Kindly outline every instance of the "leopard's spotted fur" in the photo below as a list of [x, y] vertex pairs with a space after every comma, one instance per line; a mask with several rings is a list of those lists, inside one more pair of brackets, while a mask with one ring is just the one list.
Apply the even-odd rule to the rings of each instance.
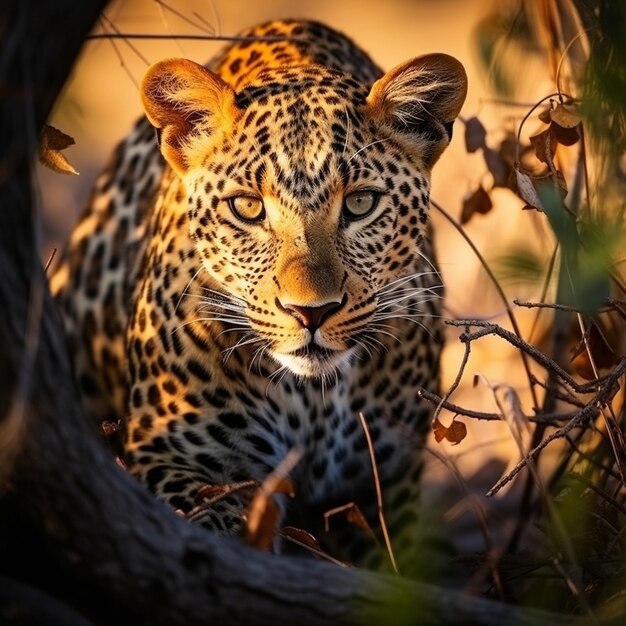
[[[264, 40], [234, 43], [205, 69], [184, 60], [168, 60], [150, 68], [142, 86], [147, 117], [158, 130], [165, 167], [148, 120], [140, 121], [96, 184], [89, 209], [76, 228], [52, 284], [63, 313], [86, 408], [97, 420], [126, 417], [126, 456], [132, 472], [170, 505], [189, 512], [199, 486], [265, 478], [295, 446], [304, 456], [291, 472], [297, 496], [283, 503], [284, 521], [308, 528], [341, 559], [377, 564], [368, 539], [356, 526], [337, 527], [333, 539], [321, 530], [322, 513], [355, 500], [375, 529], [378, 525], [370, 459], [358, 414], [363, 412], [374, 444], [388, 522], [399, 553], [405, 549], [415, 519], [423, 441], [430, 411], [418, 398], [418, 388], [436, 389], [441, 341], [439, 291], [441, 287], [428, 237], [429, 171], [447, 144], [467, 87], [461, 64], [442, 54], [413, 59], [384, 75], [365, 53], [344, 36], [318, 23], [285, 20], [254, 28], [244, 35]], [[201, 520], [218, 531], [237, 532], [246, 505], [240, 493], [217, 502]]]

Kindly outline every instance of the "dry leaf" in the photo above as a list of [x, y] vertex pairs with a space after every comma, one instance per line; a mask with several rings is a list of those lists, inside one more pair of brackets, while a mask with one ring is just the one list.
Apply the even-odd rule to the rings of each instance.
[[348, 509], [346, 517], [349, 522], [357, 526], [363, 530], [369, 535], [375, 539], [375, 535], [369, 524], [365, 518], [359, 507], [353, 502], [353, 506]]
[[224, 497], [228, 492], [228, 487], [221, 485], [210, 485], [206, 484], [199, 488], [196, 494], [194, 499], [197, 504], [201, 503], [207, 500], [211, 500], [214, 498]]
[[578, 142], [580, 138], [580, 129], [582, 120], [578, 112], [577, 108], [571, 105], [558, 104], [555, 108], [550, 111], [551, 126], [550, 127], [551, 131], [558, 142], [563, 145], [570, 146]]
[[287, 494], [291, 496], [295, 495], [295, 488], [292, 481], [285, 477], [301, 459], [303, 452], [299, 447], [293, 447], [281, 462], [265, 479], [256, 492], [248, 509], [246, 528], [244, 534], [244, 538], [248, 545], [267, 551], [271, 546], [280, 518], [280, 509], [275, 499], [275, 494]]
[[250, 480], [241, 482], [222, 485], [206, 484], [200, 487], [196, 493], [195, 500], [197, 504], [203, 504], [212, 501], [217, 501], [235, 492], [247, 492], [246, 497], [251, 497], [251, 492], [259, 487], [259, 482]]
[[329, 510], [324, 513], [325, 529], [328, 533], [329, 527], [329, 519], [334, 516], [340, 514], [345, 514], [346, 520], [350, 523], [355, 525], [364, 530], [369, 537], [375, 542], [377, 542], [376, 535], [369, 524], [358, 506], [355, 502], [351, 502], [344, 505]]
[[468, 222], [475, 213], [485, 214], [489, 212], [493, 205], [490, 197], [481, 184], [476, 190], [464, 198], [461, 217], [461, 223], [464, 224]]
[[280, 534], [291, 539], [315, 552], [323, 552], [316, 538], [310, 533], [302, 529], [290, 526], [286, 526], [281, 529]]
[[263, 490], [259, 489], [252, 502], [247, 520], [244, 536], [246, 543], [250, 546], [267, 552], [271, 547], [278, 525], [280, 514], [280, 510], [276, 502], [272, 496], [266, 494]]
[[432, 423], [432, 427], [436, 443], [440, 442], [447, 437], [446, 436], [448, 428], [442, 424], [437, 417]]
[[529, 422], [523, 411], [519, 395], [514, 388], [506, 384], [502, 384], [492, 388], [493, 392], [498, 404], [502, 411], [502, 415], [508, 426], [512, 436], [521, 453], [525, 455], [526, 453], [524, 445], [524, 434], [529, 428]]
[[[565, 178], [560, 170], [556, 170], [556, 183], [560, 194], [562, 199], [563, 199], [567, 196], [568, 192], [567, 182], [566, 182]], [[555, 179], [554, 177], [549, 177], [554, 185]]]
[[45, 124], [39, 138], [39, 159], [42, 164], [56, 172], [66, 174], [78, 175], [78, 173], [62, 153], [61, 151], [70, 146], [75, 144], [74, 139], [70, 136], [55, 128]]
[[467, 428], [465, 424], [455, 419], [452, 422], [446, 433], [446, 440], [454, 445], [458, 445], [467, 435]]
[[530, 141], [536, 155], [539, 160], [548, 165], [554, 168], [553, 160], [557, 145], [557, 141], [551, 127], [537, 134], [530, 137]]
[[545, 108], [537, 115], [539, 119], [546, 124], [550, 124], [552, 120], [551, 115], [552, 108], [549, 106]]
[[519, 196], [529, 205], [542, 212], [543, 210], [539, 196], [533, 183], [531, 177], [517, 169], [515, 169], [516, 180]]
[[448, 428], [440, 422], [437, 417], [432, 424], [435, 440], [438, 443], [445, 439], [449, 442], [455, 445], [461, 442], [467, 435], [467, 427], [463, 422], [457, 421], [455, 417]]
[[278, 494], [283, 494], [287, 495], [292, 498], [295, 497], [295, 486], [292, 480], [286, 477], [282, 477], [275, 483], [277, 484], [272, 485], [273, 493]]
[[554, 175], [550, 173], [542, 176], [531, 176], [516, 168], [515, 170], [518, 195], [527, 203], [523, 210], [535, 209], [543, 213], [543, 208], [537, 188], [541, 187], [545, 188], [550, 185], [557, 189], [562, 199], [566, 197], [568, 192], [567, 188], [567, 184], [561, 172], [557, 169]]
[[568, 129], [574, 128], [580, 124], [582, 120], [576, 108], [570, 105], [558, 104], [555, 108], [550, 111], [550, 118], [554, 123], [563, 128]]
[[565, 146], [572, 146], [580, 140], [580, 126], [576, 126], [572, 128], [564, 128], [557, 124], [553, 123], [550, 128], [557, 142]]
[[486, 148], [486, 129], [477, 117], [472, 117], [465, 122], [465, 140], [466, 148], [469, 153], [473, 153], [482, 148]]

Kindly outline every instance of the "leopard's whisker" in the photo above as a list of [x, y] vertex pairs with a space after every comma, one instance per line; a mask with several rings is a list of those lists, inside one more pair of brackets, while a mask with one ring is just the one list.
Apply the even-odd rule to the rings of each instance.
[[264, 341], [264, 339], [258, 337], [252, 333], [248, 333], [241, 338], [237, 343], [221, 352], [224, 354], [224, 363], [228, 360], [235, 350], [246, 345], [250, 345]]
[[181, 303], [183, 298], [189, 295], [187, 291], [193, 282], [204, 268], [202, 264], [198, 269], [192, 276], [186, 284], [179, 297], [175, 306], [174, 311], [176, 313]]
[[346, 163], [349, 164], [352, 160], [354, 158], [360, 153], [374, 145], [381, 143], [387, 142], [389, 140], [385, 138], [382, 139], [374, 140], [363, 146], [355, 152], [348, 158]]

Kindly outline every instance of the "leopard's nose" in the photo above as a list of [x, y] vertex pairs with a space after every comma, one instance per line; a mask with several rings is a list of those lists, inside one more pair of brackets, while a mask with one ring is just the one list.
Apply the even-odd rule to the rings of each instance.
[[302, 326], [310, 331], [312, 335], [324, 322], [328, 318], [339, 311], [346, 303], [348, 295], [344, 295], [341, 301], [332, 301], [316, 306], [305, 306], [287, 303], [283, 304], [276, 298], [276, 306], [294, 317]]

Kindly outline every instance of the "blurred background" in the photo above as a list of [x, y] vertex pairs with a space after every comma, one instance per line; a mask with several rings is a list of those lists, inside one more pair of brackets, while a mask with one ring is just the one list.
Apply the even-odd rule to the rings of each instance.
[[[266, 0], [254, 3], [241, 0], [186, 1], [116, 0], [109, 5], [96, 32], [172, 35], [168, 40], [89, 40], [50, 122], [77, 141], [65, 154], [81, 176], [63, 176], [40, 167], [37, 178], [44, 224], [44, 259], [61, 244], [82, 211], [95, 177], [114, 147], [141, 113], [137, 86], [148, 64], [169, 56], [182, 56], [203, 63], [225, 44], [220, 42], [176, 40], [175, 33], [233, 35], [252, 24], [276, 18], [299, 17], [321, 20], [351, 36], [385, 70], [411, 57], [428, 52], [447, 52], [464, 62], [469, 78], [469, 93], [451, 145], [434, 170], [432, 197], [455, 220], [460, 221], [464, 201], [481, 185], [488, 190], [493, 208], [485, 214], [475, 214], [464, 226], [465, 233], [496, 274], [508, 300], [539, 300], [542, 287], [531, 267], [526, 278], [518, 266], [512, 274], [503, 259], [514, 250], [529, 251], [546, 261], [552, 253], [555, 241], [538, 211], [521, 211], [524, 202], [505, 186], [492, 189], [495, 174], [487, 168], [483, 152], [468, 153], [464, 139], [465, 122], [477, 116], [487, 130], [486, 145], [500, 151], [503, 139], [516, 132], [522, 118], [535, 102], [555, 90], [552, 66], [541, 48], [522, 43], [512, 26], [522, 3], [493, 0], [392, 0], [368, 4], [359, 0]], [[515, 509], [515, 482], [487, 501], [483, 493], [521, 458], [507, 424], [462, 418], [469, 433], [459, 444], [431, 441], [427, 475], [430, 502], [444, 510], [445, 519], [465, 528], [459, 543], [468, 548], [485, 549], [473, 510], [476, 499], [489, 511], [489, 533], [506, 535], [512, 523], [504, 513]], [[510, 326], [502, 298], [498, 295], [474, 251], [447, 218], [433, 210], [436, 246], [447, 292], [446, 315], [452, 319], [479, 318]], [[493, 387], [503, 383], [518, 391], [524, 413], [532, 414], [533, 401], [519, 354], [501, 339], [487, 337], [474, 345], [465, 373], [451, 400], [461, 407], [497, 412]], [[458, 372], [464, 351], [456, 328], [449, 328], [443, 363], [443, 390], [448, 389]], [[545, 315], [537, 325], [537, 311], [517, 308], [514, 312], [522, 334], [539, 343], [551, 319]], [[449, 425], [452, 415], [443, 411], [440, 420]], [[552, 447], [541, 461], [548, 464]], [[524, 138], [536, 130], [527, 127]], [[465, 499], [466, 490], [474, 495]]]

